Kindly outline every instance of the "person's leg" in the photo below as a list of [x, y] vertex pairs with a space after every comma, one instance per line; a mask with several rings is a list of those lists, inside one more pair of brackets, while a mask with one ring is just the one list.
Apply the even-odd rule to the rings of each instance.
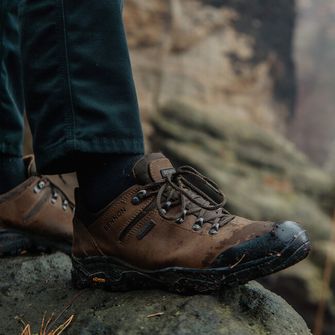
[[7, 255], [20, 255], [22, 251], [51, 250], [61, 250], [70, 252], [72, 239], [72, 210], [74, 206], [71, 195], [73, 189], [68, 182], [69, 178], [39, 176], [35, 175], [34, 162], [33, 156], [22, 158], [24, 126], [23, 117], [24, 105], [21, 69], [20, 37], [20, 8], [21, 0], [0, 0], [0, 256]]
[[[191, 167], [175, 168], [163, 154], [150, 154], [133, 163], [143, 151], [142, 134], [121, 14], [121, 0], [26, 0], [23, 15], [23, 51], [27, 109], [32, 127], [39, 168], [44, 172], [60, 172], [76, 170], [79, 177], [79, 189], [76, 193], [76, 208], [73, 224], [73, 282], [77, 287], [94, 286], [106, 286], [114, 290], [121, 290], [159, 287], [179, 292], [210, 292], [224, 285], [238, 284], [287, 267], [306, 257], [309, 251], [309, 241], [303, 230], [293, 222], [278, 223], [251, 221], [231, 215], [224, 207], [225, 198], [215, 184]], [[133, 178], [129, 176], [132, 168]]]
[[124, 190], [133, 182], [128, 176], [131, 167], [138, 156], [143, 154], [143, 138], [127, 45], [122, 19], [122, 0], [81, 1], [73, 0], [27, 0], [23, 9], [22, 40], [24, 82], [27, 111], [32, 130], [34, 147], [38, 168], [41, 173], [61, 173], [69, 171], [77, 171], [81, 192], [91, 210], [97, 210], [104, 206], [111, 198]]
[[19, 7], [19, 0], [0, 0], [0, 194], [4, 193], [23, 182], [26, 177], [26, 172], [22, 157], [23, 133], [23, 98], [21, 76], [20, 52], [18, 15]]

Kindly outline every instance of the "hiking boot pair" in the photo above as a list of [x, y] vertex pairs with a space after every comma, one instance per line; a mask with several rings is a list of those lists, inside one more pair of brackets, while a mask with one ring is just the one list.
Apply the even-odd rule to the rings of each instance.
[[[135, 164], [133, 171], [136, 184], [127, 190], [98, 213], [91, 213], [87, 211], [80, 197], [80, 189], [76, 189], [76, 209], [73, 221], [72, 280], [76, 288], [91, 287], [102, 287], [117, 291], [124, 291], [133, 289], [160, 288], [180, 293], [211, 292], [224, 286], [240, 284], [283, 269], [298, 262], [308, 255], [310, 244], [304, 230], [294, 222], [251, 221], [231, 214], [224, 208], [225, 197], [214, 182], [203, 176], [193, 168], [186, 166], [175, 169], [167, 158], [161, 154], [152, 154], [144, 157]], [[31, 176], [26, 182], [0, 197], [0, 254], [18, 254], [26, 249], [65, 247], [70, 245], [72, 234], [71, 224], [73, 204], [63, 186], [59, 187], [48, 177]]]

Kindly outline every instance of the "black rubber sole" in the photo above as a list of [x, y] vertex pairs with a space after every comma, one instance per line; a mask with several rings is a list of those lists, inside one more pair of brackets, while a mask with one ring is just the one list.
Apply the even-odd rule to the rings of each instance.
[[71, 254], [71, 244], [65, 242], [52, 240], [41, 236], [29, 234], [25, 232], [20, 231], [11, 229], [0, 229], [0, 257], [11, 256], [17, 256], [28, 253], [30, 254], [43, 253], [49, 253], [59, 251], [63, 252], [69, 255]]
[[176, 267], [171, 267], [153, 271], [141, 270], [120, 262], [111, 257], [97, 257], [73, 258], [72, 282], [76, 288], [81, 289], [88, 287], [94, 287], [107, 289], [113, 291], [125, 291], [143, 289], [152, 289], [156, 288], [184, 294], [201, 293], [210, 293], [228, 287], [236, 286], [261, 277], [274, 273], [291, 266], [304, 259], [308, 254], [310, 250], [310, 243], [305, 235], [296, 238], [279, 253], [262, 258], [228, 267], [205, 269], [195, 269]]

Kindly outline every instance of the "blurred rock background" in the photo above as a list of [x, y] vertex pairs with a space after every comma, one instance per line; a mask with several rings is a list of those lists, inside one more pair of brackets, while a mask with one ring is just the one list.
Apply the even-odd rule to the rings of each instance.
[[325, 291], [321, 285], [327, 251], [335, 262], [335, 246], [329, 241], [331, 233], [331, 215], [335, 202], [335, 131], [334, 96], [333, 92], [335, 53], [335, 5], [333, 1], [291, 0], [125, 0], [125, 19], [134, 72], [142, 114], [148, 150], [162, 150], [180, 164], [191, 164], [217, 181], [228, 196], [228, 208], [235, 213], [255, 219], [291, 219], [303, 223], [313, 239], [313, 251], [310, 258], [294, 267], [260, 281], [267, 287], [281, 295], [304, 317], [310, 328], [314, 328], [316, 313], [322, 294], [326, 296], [324, 335], [335, 334], [335, 277], [333, 273], [330, 288]]
[[290, 136], [298, 146], [308, 154], [312, 159], [332, 172], [335, 173], [335, 115], [334, 111], [335, 97], [333, 88], [335, 80], [334, 62], [335, 58], [335, 2], [331, 0], [321, 0], [317, 1], [305, 0], [300, 0], [298, 12], [298, 26], [296, 31], [295, 46], [295, 53], [296, 63], [298, 70], [298, 90], [296, 114], [295, 120], [290, 126]]

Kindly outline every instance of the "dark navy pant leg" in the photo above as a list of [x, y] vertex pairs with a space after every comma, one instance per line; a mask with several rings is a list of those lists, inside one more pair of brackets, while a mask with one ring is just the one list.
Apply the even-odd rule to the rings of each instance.
[[22, 88], [21, 71], [20, 48], [19, 21], [19, 0], [0, 0], [0, 154], [19, 157], [22, 156], [23, 130], [23, 113], [24, 109]]
[[24, 0], [21, 13], [21, 39], [24, 87], [26, 108], [32, 131], [35, 154], [39, 171], [45, 173], [58, 173], [76, 170], [82, 156], [88, 153], [116, 153], [139, 154], [143, 153], [143, 137], [124, 28], [122, 17], [122, 0]]

